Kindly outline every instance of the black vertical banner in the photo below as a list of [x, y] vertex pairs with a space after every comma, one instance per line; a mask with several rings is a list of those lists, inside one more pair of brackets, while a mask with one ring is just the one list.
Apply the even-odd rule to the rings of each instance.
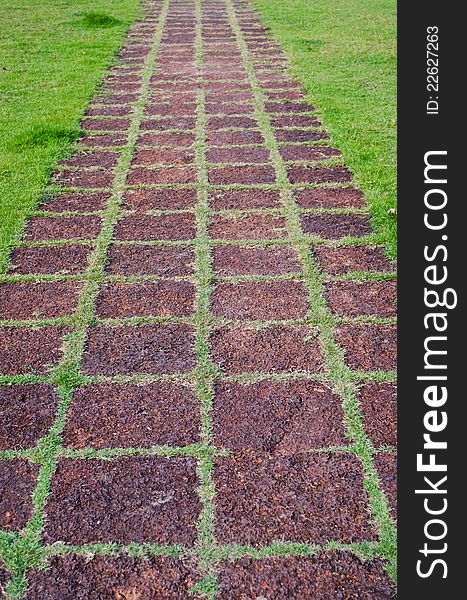
[[464, 50], [465, 24], [452, 2], [426, 1], [422, 3], [398, 2], [398, 112], [399, 324], [399, 557], [399, 598], [456, 598], [463, 595], [462, 543], [465, 538], [465, 498], [467, 434], [462, 409], [467, 399], [462, 383], [467, 377], [467, 366], [464, 281], [467, 276], [467, 231], [464, 207], [467, 201], [466, 185], [460, 182], [467, 176], [466, 121]]

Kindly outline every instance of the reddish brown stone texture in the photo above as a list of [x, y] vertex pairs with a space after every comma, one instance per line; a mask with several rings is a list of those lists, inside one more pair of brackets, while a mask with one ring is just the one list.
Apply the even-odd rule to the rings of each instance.
[[98, 327], [90, 331], [84, 358], [84, 371], [88, 374], [116, 375], [121, 374], [167, 374], [190, 371], [195, 365], [195, 358], [193, 353], [194, 333], [193, 328], [187, 325], [171, 324], [116, 327]]
[[351, 272], [388, 272], [395, 270], [395, 265], [388, 260], [384, 253], [384, 249], [380, 247], [357, 246], [336, 248], [321, 246], [314, 250], [321, 267], [326, 272], [335, 275], [339, 275]]
[[214, 439], [216, 445], [228, 448], [236, 451], [252, 449], [264, 451], [276, 455], [290, 455], [332, 445], [347, 445], [343, 421], [342, 400], [336, 396], [323, 384], [311, 381], [279, 382], [264, 381], [256, 384], [244, 385], [236, 383], [222, 383], [217, 385], [213, 417]]
[[124, 131], [130, 129], [131, 122], [129, 119], [111, 118], [104, 118], [100, 119], [86, 118], [81, 121], [81, 128], [85, 130], [92, 131]]
[[209, 144], [213, 146], [216, 145], [220, 146], [223, 145], [237, 145], [260, 144], [264, 143], [264, 139], [262, 135], [259, 131], [248, 130], [240, 131], [215, 131], [208, 134], [207, 140]]
[[229, 319], [242, 320], [282, 320], [300, 318], [306, 315], [308, 308], [307, 296], [305, 288], [301, 282], [287, 281], [266, 281], [262, 282], [242, 282], [237, 284], [225, 283], [218, 284], [212, 295], [213, 314]]
[[110, 248], [109, 255], [109, 260], [107, 271], [112, 274], [129, 275], [145, 275], [176, 276], [191, 275], [194, 271], [194, 264], [195, 258], [193, 249], [189, 247], [152, 246], [114, 245]]
[[199, 577], [191, 568], [185, 566], [179, 559], [168, 557], [158, 557], [142, 559], [133, 558], [125, 555], [114, 557], [95, 556], [91, 561], [86, 556], [73, 555], [51, 557], [49, 570], [33, 570], [28, 578], [29, 586], [25, 596], [25, 600], [36, 600], [41, 597], [50, 600], [67, 600], [72, 598], [76, 600], [94, 599], [137, 600], [187, 600], [191, 597], [188, 590], [196, 583]]
[[269, 162], [270, 158], [269, 150], [264, 147], [234, 147], [232, 148], [221, 148], [208, 150], [207, 157], [208, 162], [215, 163], [265, 163]]
[[318, 188], [314, 189], [296, 190], [295, 195], [298, 205], [304, 208], [363, 208], [365, 204], [362, 192], [360, 190], [349, 188]]
[[192, 145], [195, 141], [195, 135], [186, 133], [145, 133], [139, 137], [138, 143], [143, 146], [170, 146], [175, 148], [188, 147]]
[[76, 167], [86, 168], [91, 167], [98, 167], [102, 169], [110, 169], [116, 165], [119, 157], [119, 153], [106, 151], [87, 152], [81, 151], [76, 154], [72, 157], [59, 163], [59, 166]]
[[245, 129], [250, 128], [254, 128], [258, 127], [258, 123], [255, 118], [247, 117], [211, 117], [208, 121], [208, 127], [207, 125], [208, 132], [217, 130], [221, 129], [236, 128], [241, 128]]
[[171, 103], [167, 102], [159, 102], [148, 105], [145, 110], [145, 114], [149, 116], [190, 116], [196, 113], [196, 104], [187, 102], [175, 102]]
[[85, 271], [87, 265], [87, 261], [91, 248], [83, 245], [62, 245], [64, 246], [23, 247], [15, 248], [12, 253], [11, 259], [14, 266], [14, 272], [20, 274], [77, 274]]
[[304, 230], [306, 234], [320, 237], [327, 239], [337, 239], [348, 236], [353, 237], [362, 237], [371, 234], [371, 225], [369, 215], [353, 214], [337, 214], [321, 214], [319, 215], [303, 215], [301, 219]]
[[9, 320], [25, 320], [60, 317], [72, 314], [76, 308], [81, 284], [74, 282], [59, 282], [21, 283], [5, 283], [0, 285], [0, 319]]
[[195, 470], [196, 464], [192, 458], [138, 457], [120, 457], [111, 461], [79, 459], [61, 459], [51, 485], [51, 495], [46, 509], [47, 523], [44, 537], [47, 544], [60, 540], [66, 543], [77, 544], [111, 542], [124, 544], [150, 542], [161, 545], [182, 543], [191, 545], [196, 537], [196, 521], [200, 507], [196, 491], [198, 481]]
[[213, 249], [214, 261], [214, 269], [216, 273], [223, 276], [242, 275], [278, 275], [290, 273], [297, 273], [301, 271], [301, 266], [297, 255], [294, 249], [287, 247], [272, 247], [262, 248], [231, 246], [220, 246]]
[[112, 105], [116, 104], [125, 105], [130, 104], [138, 100], [138, 95], [133, 93], [113, 94], [108, 93], [108, 94], [98, 96], [96, 99], [99, 103], [104, 104], [108, 104]]
[[254, 113], [254, 107], [250, 104], [230, 103], [226, 101], [220, 102], [206, 103], [206, 111], [208, 115], [250, 115]]
[[257, 166], [248, 165], [244, 166], [223, 167], [215, 169], [210, 169], [208, 175], [210, 184], [270, 184], [275, 183], [276, 179], [275, 169], [270, 166]]
[[40, 438], [46, 435], [53, 422], [58, 403], [58, 399], [53, 386], [44, 384], [36, 384], [32, 385], [20, 385], [0, 386], [0, 450], [15, 449], [22, 449], [34, 446]]
[[195, 288], [192, 283], [181, 281], [162, 281], [156, 282], [119, 283], [104, 284], [97, 302], [96, 310], [97, 316], [104, 318], [116, 318], [138, 316], [182, 317], [191, 315], [194, 311]]
[[272, 117], [271, 122], [272, 126], [277, 128], [300, 127], [319, 127], [321, 124], [321, 120], [317, 117], [297, 115], [292, 116], [287, 116]]
[[225, 544], [243, 544], [257, 546], [269, 544], [276, 540], [285, 539], [289, 541], [323, 544], [331, 540], [349, 543], [376, 539], [376, 534], [369, 522], [368, 497], [363, 486], [363, 467], [356, 457], [347, 454], [317, 453], [273, 457], [260, 451], [239, 451], [232, 457], [216, 459], [216, 467], [214, 474], [217, 492], [216, 499], [217, 509], [216, 532], [219, 542]]
[[172, 241], [193, 239], [196, 235], [194, 214], [182, 213], [184, 214], [172, 214], [153, 216], [146, 215], [142, 216], [130, 216], [120, 221], [117, 225], [115, 234], [116, 239], [123, 240], [151, 241], [156, 240], [172, 240]]
[[99, 235], [101, 227], [101, 218], [97, 216], [75, 216], [71, 217], [33, 217], [29, 222], [25, 234], [26, 241], [40, 241], [70, 239], [94, 239]]
[[287, 236], [286, 229], [286, 221], [284, 217], [278, 217], [267, 215], [252, 215], [237, 218], [221, 217], [213, 217], [209, 230], [211, 237], [215, 239], [238, 240], [246, 240], [251, 239], [253, 240], [285, 238]]
[[149, 119], [144, 120], [141, 124], [141, 129], [147, 131], [189, 130], [195, 129], [196, 125], [196, 119], [193, 117], [175, 117], [173, 118]]
[[99, 116], [118, 116], [123, 117], [131, 115], [133, 111], [133, 107], [130, 105], [126, 105], [118, 104], [114, 105], [108, 104], [101, 105], [103, 106], [97, 105], [92, 106], [86, 111], [85, 115], [90, 117]]
[[0, 369], [2, 374], [15, 375], [30, 373], [43, 374], [49, 373], [52, 367], [56, 365], [61, 356], [62, 339], [66, 329], [59, 327], [29, 328], [18, 327], [0, 328]]
[[169, 165], [182, 164], [186, 165], [194, 163], [194, 152], [189, 150], [169, 149], [153, 149], [149, 150], [140, 150], [136, 152], [133, 158], [133, 165]]
[[83, 193], [63, 193], [48, 199], [41, 205], [41, 209], [52, 212], [68, 212], [66, 211], [86, 212], [99, 211], [105, 209], [107, 203], [111, 196], [111, 192], [87, 192]]
[[181, 184], [192, 183], [196, 183], [197, 179], [197, 171], [195, 168], [183, 167], [173, 167], [169, 168], [156, 168], [152, 169], [144, 168], [133, 168], [129, 173], [126, 180], [127, 185], [158, 184], [171, 184], [176, 183]]
[[332, 312], [338, 315], [352, 317], [367, 316], [392, 317], [396, 315], [396, 308], [397, 286], [396, 281], [373, 281], [361, 282], [343, 281], [341, 282], [331, 282], [326, 284], [326, 297]]
[[278, 142], [303, 142], [312, 141], [325, 140], [329, 139], [329, 135], [325, 132], [319, 131], [302, 130], [298, 129], [277, 129], [276, 132], [276, 138]]
[[313, 372], [319, 371], [323, 365], [323, 360], [318, 342], [313, 337], [313, 331], [306, 328], [275, 327], [257, 330], [236, 328], [233, 329], [223, 328], [214, 331], [211, 342], [213, 354], [213, 358], [227, 374], [236, 374], [249, 371], [270, 372], [284, 372], [298, 370]]
[[223, 563], [220, 569], [220, 600], [259, 599], [289, 600], [296, 598], [319, 600], [393, 600], [396, 596], [396, 587], [385, 570], [385, 564], [382, 560], [363, 561], [351, 552], [337, 551], [326, 551], [311, 557], [281, 557], [256, 560], [247, 557], [231, 563]]
[[128, 141], [126, 136], [122, 134], [94, 134], [88, 133], [80, 138], [80, 142], [81, 146], [86, 146], [92, 148], [97, 148], [101, 147], [103, 148], [116, 146], [124, 146]]
[[306, 160], [313, 161], [321, 160], [341, 155], [341, 152], [336, 149], [324, 146], [317, 146], [291, 145], [281, 147], [279, 151], [284, 160], [289, 161], [302, 161]]
[[25, 460], [14, 459], [12, 460], [0, 460], [0, 529], [18, 531], [24, 528], [33, 514], [32, 495], [36, 485], [39, 466], [31, 463]]
[[358, 396], [364, 420], [365, 429], [371, 441], [375, 447], [380, 447], [384, 445], [397, 445], [397, 392], [395, 384], [387, 383], [371, 382], [362, 386], [358, 392]]
[[343, 347], [346, 353], [345, 361], [352, 369], [365, 371], [372, 370], [394, 370], [396, 366], [397, 345], [396, 340], [396, 327], [392, 325], [343, 325], [337, 328], [336, 333], [336, 339]]
[[239, 209], [243, 210], [247, 209], [264, 208], [277, 208], [280, 204], [280, 192], [276, 190], [253, 189], [243, 190], [219, 190], [211, 192], [210, 199], [211, 206], [213, 210]]
[[198, 441], [199, 419], [199, 408], [197, 399], [189, 388], [178, 384], [164, 383], [154, 383], [150, 385], [93, 385], [79, 389], [75, 394], [68, 416], [64, 436], [65, 446], [74, 448], [92, 447], [96, 448], [137, 447], [150, 447], [158, 445], [184, 446]]
[[392, 515], [395, 519], [397, 515], [397, 453], [391, 453], [383, 452], [375, 455], [374, 460], [374, 464], [380, 477], [381, 483], [383, 490], [387, 496], [391, 510]]
[[125, 192], [124, 197], [125, 206], [132, 210], [139, 210], [143, 211], [152, 210], [169, 210], [190, 209], [195, 207], [197, 200], [197, 193], [195, 189], [185, 188], [179, 188], [175, 189], [171, 188], [159, 188], [161, 189], [131, 190]]
[[288, 102], [266, 102], [265, 107], [266, 111], [272, 114], [281, 114], [294, 113], [294, 114], [310, 112], [315, 112], [317, 108], [313, 106], [306, 103]]
[[288, 178], [291, 183], [345, 183], [351, 181], [352, 175], [346, 167], [318, 167], [297, 166], [288, 168]]

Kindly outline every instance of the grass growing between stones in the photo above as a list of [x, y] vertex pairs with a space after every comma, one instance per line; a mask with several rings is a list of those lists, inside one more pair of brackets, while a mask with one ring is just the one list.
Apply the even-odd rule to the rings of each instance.
[[324, 124], [331, 135], [336, 146], [342, 150], [345, 161], [355, 174], [356, 181], [364, 192], [373, 214], [373, 222], [380, 243], [384, 244], [393, 258], [396, 254], [396, 222], [391, 210], [396, 207], [396, 3], [392, 0], [358, 0], [349, 3], [344, 0], [252, 0], [263, 16], [264, 22], [284, 48], [291, 60], [296, 77], [302, 82], [312, 102], [317, 105], [324, 118]]
[[79, 133], [79, 121], [121, 42], [126, 30], [135, 17], [140, 0], [82, 0], [72, 3], [51, 0], [45, 3], [38, 0], [19, 0], [2, 6], [2, 19], [0, 23], [0, 54], [2, 58], [2, 75], [0, 81], [0, 95], [2, 107], [0, 120], [0, 272], [5, 270], [9, 246], [17, 240], [24, 222], [38, 202], [40, 195], [57, 160], [66, 154]]

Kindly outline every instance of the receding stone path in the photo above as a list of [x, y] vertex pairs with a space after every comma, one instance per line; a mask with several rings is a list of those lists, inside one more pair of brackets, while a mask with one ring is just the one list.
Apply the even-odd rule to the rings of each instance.
[[152, 600], [191, 598], [273, 600], [386, 599], [395, 598], [395, 273], [372, 232], [368, 209], [338, 149], [332, 147], [319, 115], [289, 73], [286, 58], [248, 0], [145, 0], [143, 18], [131, 27], [116, 65], [112, 67], [81, 125], [85, 131], [73, 156], [59, 164], [42, 204], [26, 226], [23, 242], [12, 251], [10, 272], [0, 276], [0, 587], [8, 597], [67, 600], [76, 599]]

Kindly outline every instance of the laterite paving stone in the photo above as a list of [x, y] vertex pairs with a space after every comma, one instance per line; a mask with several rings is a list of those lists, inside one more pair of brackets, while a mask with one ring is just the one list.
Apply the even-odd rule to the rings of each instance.
[[158, 282], [122, 283], [104, 284], [97, 302], [96, 311], [97, 316], [104, 318], [116, 318], [138, 316], [182, 317], [191, 315], [194, 311], [195, 288], [192, 283], [181, 281], [162, 281]]
[[85, 146], [92, 148], [104, 148], [120, 146], [124, 146], [127, 144], [128, 140], [126, 136], [122, 134], [97, 134], [87, 133], [80, 138], [80, 145]]
[[250, 320], [284, 320], [304, 317], [307, 313], [308, 307], [306, 292], [303, 283], [294, 281], [267, 281], [265, 282], [242, 282], [237, 284], [225, 283], [218, 284], [212, 295], [212, 308], [214, 315], [229, 319]]
[[63, 337], [67, 330], [61, 327], [28, 328], [22, 327], [5, 327], [0, 329], [0, 373], [10, 375], [17, 375], [30, 373], [41, 374], [48, 374], [61, 358]]
[[[86, 118], [81, 121], [80, 125], [82, 129], [90, 131], [124, 131], [129, 129], [131, 123], [129, 119], [109, 118], [96, 119], [90, 118]], [[117, 85], [113, 86], [114, 90], [130, 91], [127, 85]], [[134, 90], [135, 86], [128, 86]]]
[[302, 215], [301, 220], [304, 232], [309, 235], [321, 237], [327, 239], [337, 239], [349, 236], [352, 237], [362, 237], [371, 234], [371, 225], [369, 215], [354, 214], [344, 215], [322, 214], [320, 215]]
[[11, 259], [13, 266], [13, 272], [19, 274], [76, 274], [84, 272], [86, 269], [89, 255], [91, 251], [91, 247], [83, 245], [73, 245], [54, 246], [20, 247], [13, 249]]
[[319, 600], [337, 599], [342, 600], [393, 600], [396, 596], [395, 585], [385, 571], [385, 563], [381, 560], [363, 561], [351, 552], [341, 551], [326, 551], [310, 557], [279, 557], [256, 560], [249, 558], [243, 558], [233, 562], [223, 562], [220, 569], [220, 600], [259, 599], [289, 600], [296, 598]]
[[241, 190], [216, 190], [211, 192], [210, 197], [210, 202], [212, 210], [221, 210], [238, 209], [240, 210], [266, 208], [276, 208], [280, 206], [280, 192], [277, 190], [251, 189], [243, 189]]
[[37, 600], [37, 598], [46, 598], [50, 600], [63, 600], [67, 599], [86, 600], [114, 599], [119, 600], [186, 600], [197, 597], [189, 594], [189, 589], [199, 581], [199, 576], [192, 568], [188, 567], [177, 558], [167, 557], [135, 558], [123, 555], [117, 557], [95, 556], [91, 561], [87, 556], [71, 555], [51, 557], [48, 570], [34, 570], [31, 574], [25, 600]]
[[381, 480], [383, 490], [386, 494], [391, 508], [392, 517], [396, 518], [397, 512], [397, 453], [380, 452], [374, 457], [374, 463]]
[[39, 466], [25, 460], [17, 459], [6, 461], [0, 459], [0, 529], [11, 531], [19, 531], [24, 528], [31, 517], [33, 513], [32, 494], [36, 485], [39, 470]]
[[47, 544], [60, 540], [66, 543], [77, 544], [114, 542], [125, 544], [151, 542], [161, 545], [172, 544], [193, 544], [196, 537], [196, 521], [200, 508], [196, 488], [199, 484], [193, 459], [182, 457], [169, 458], [156, 457], [121, 457], [108, 461], [93, 459], [61, 459], [52, 482], [50, 499], [47, 505], [47, 522], [44, 536]]
[[25, 241], [32, 241], [63, 240], [66, 239], [93, 239], [97, 237], [101, 229], [102, 223], [101, 218], [97, 216], [74, 216], [70, 217], [34, 217], [30, 219], [25, 234]]
[[157, 168], [153, 169], [143, 168], [134, 168], [129, 172], [126, 183], [130, 185], [159, 184], [179, 184], [196, 183], [197, 179], [197, 172], [195, 168], [185, 167], [172, 167], [170, 168]]
[[352, 178], [352, 175], [346, 167], [317, 167], [298, 166], [288, 168], [288, 178], [291, 183], [313, 183], [317, 184], [326, 183], [343, 183], [350, 182]]
[[79, 188], [108, 188], [112, 186], [114, 180], [114, 176], [111, 172], [93, 171], [84, 171], [70, 170], [68, 171], [60, 171], [54, 178], [55, 182], [66, 187]]
[[213, 265], [216, 273], [223, 276], [248, 275], [278, 275], [301, 272], [301, 265], [296, 252], [293, 248], [285, 247], [256, 248], [236, 246], [220, 246], [213, 249]]
[[303, 208], [323, 208], [327, 209], [352, 208], [363, 208], [365, 205], [363, 195], [360, 190], [349, 188], [316, 188], [312, 189], [296, 190], [295, 197], [298, 205]]
[[395, 265], [385, 256], [383, 247], [356, 246], [337, 248], [322, 246], [315, 248], [314, 251], [322, 269], [326, 272], [335, 275], [341, 275], [350, 272], [389, 272], [395, 270]]
[[226, 374], [236, 374], [244, 372], [255, 371], [268, 373], [273, 372], [282, 372], [299, 371], [318, 372], [322, 367], [324, 362], [318, 342], [311, 329], [298, 327], [271, 327], [266, 329], [221, 328], [214, 331], [211, 338], [213, 358]]
[[286, 221], [284, 217], [279, 217], [268, 215], [248, 215], [236, 218], [217, 216], [213, 217], [209, 229], [210, 236], [215, 239], [234, 240], [268, 240], [283, 238], [287, 237], [286, 228]]
[[91, 330], [88, 341], [83, 363], [83, 369], [85, 373], [93, 375], [143, 374], [166, 374], [191, 371], [194, 367], [196, 362], [193, 350], [194, 338], [194, 332], [192, 326], [177, 324], [158, 324], [154, 325], [112, 327], [101, 326]]
[[328, 140], [329, 136], [326, 132], [318, 131], [305, 130], [295, 129], [277, 129], [276, 132], [276, 138], [278, 142], [303, 142], [324, 140]]
[[283, 159], [287, 161], [302, 161], [306, 160], [313, 161], [322, 160], [341, 155], [341, 152], [336, 149], [324, 146], [313, 146], [291, 145], [289, 146], [284, 146], [280, 148], [280, 153]]
[[40, 208], [47, 211], [60, 213], [69, 211], [84, 212], [90, 212], [104, 210], [108, 201], [111, 196], [111, 192], [87, 192], [83, 193], [62, 193], [47, 199], [42, 203]]
[[363, 325], [345, 325], [339, 326], [336, 330], [336, 339], [343, 347], [346, 353], [345, 360], [349, 367], [355, 370], [394, 370], [396, 366], [397, 344], [397, 333], [396, 326], [392, 325], [367, 324]]
[[214, 440], [216, 445], [237, 451], [252, 449], [264, 451], [276, 455], [293, 455], [298, 452], [305, 452], [318, 448], [334, 445], [347, 445], [343, 421], [342, 400], [322, 384], [312, 381], [272, 382], [266, 381], [248, 385], [228, 382], [217, 384], [213, 415]]
[[242, 166], [223, 167], [209, 170], [208, 178], [210, 183], [215, 185], [224, 184], [222, 185], [235, 184], [273, 184], [276, 180], [276, 176], [274, 168], [269, 166], [264, 166], [246, 165]]
[[270, 158], [269, 150], [264, 147], [232, 147], [230, 148], [223, 148], [208, 150], [207, 157], [208, 162], [215, 163], [265, 163], [269, 162]]
[[358, 392], [358, 397], [364, 419], [365, 428], [370, 439], [375, 447], [386, 445], [397, 446], [397, 390], [395, 384], [380, 382], [371, 382], [361, 386]]
[[109, 251], [109, 259], [107, 267], [107, 272], [111, 274], [128, 275], [156, 275], [169, 277], [176, 276], [193, 275], [195, 258], [193, 248], [189, 247], [168, 246], [130, 245], [112, 245]]
[[134, 215], [121, 220], [116, 226], [115, 237], [118, 240], [153, 241], [159, 240], [166, 241], [173, 241], [194, 239], [196, 235], [194, 214], [184, 213], [182, 214], [170, 214], [154, 216], [146, 215]]
[[120, 155], [116, 152], [105, 151], [87, 152], [82, 151], [77, 153], [72, 157], [59, 163], [59, 166], [64, 167], [79, 167], [83, 168], [96, 167], [103, 169], [110, 169], [116, 165]]
[[172, 165], [179, 164], [188, 165], [194, 163], [194, 152], [189, 150], [167, 149], [154, 149], [150, 150], [140, 150], [136, 152], [133, 158], [133, 165]]
[[265, 141], [261, 133], [255, 130], [247, 130], [241, 131], [218, 131], [208, 132], [207, 140], [209, 144], [213, 146], [218, 145], [238, 145], [261, 144]]
[[137, 142], [143, 146], [168, 146], [176, 148], [183, 148], [191, 146], [195, 141], [195, 135], [187, 133], [143, 133]]
[[35, 446], [38, 440], [47, 434], [54, 421], [56, 410], [59, 402], [54, 386], [45, 384], [36, 384], [32, 385], [18, 385], [0, 386], [0, 450], [15, 449], [23, 449]]
[[386, 281], [356, 282], [347, 281], [343, 282], [331, 282], [326, 285], [326, 297], [329, 305], [333, 313], [338, 315], [351, 317], [364, 316], [392, 317], [396, 315], [396, 307], [397, 285], [395, 281]]
[[0, 284], [0, 319], [9, 320], [27, 320], [59, 317], [72, 314], [77, 306], [81, 284], [74, 282], [29, 282], [27, 283], [6, 283]]
[[95, 448], [148, 447], [159, 445], [182, 446], [197, 442], [199, 437], [199, 411], [196, 397], [188, 387], [170, 383], [158, 383], [149, 385], [93, 385], [81, 388], [76, 392], [70, 409], [64, 434], [64, 442], [67, 447], [76, 448], [91, 447]]
[[266, 545], [280, 539], [313, 544], [323, 544], [331, 540], [348, 543], [376, 540], [376, 533], [370, 523], [368, 509], [368, 497], [363, 485], [363, 470], [360, 462], [354, 455], [323, 453], [299, 454], [275, 457], [260, 451], [240, 451], [227, 458], [217, 458], [214, 475], [217, 491], [216, 499], [217, 507], [216, 533], [220, 542], [226, 544]]
[[197, 193], [195, 189], [185, 188], [162, 188], [158, 189], [148, 189], [130, 190], [124, 193], [124, 205], [130, 209], [139, 211], [156, 210], [173, 210], [194, 209], [197, 202]]

